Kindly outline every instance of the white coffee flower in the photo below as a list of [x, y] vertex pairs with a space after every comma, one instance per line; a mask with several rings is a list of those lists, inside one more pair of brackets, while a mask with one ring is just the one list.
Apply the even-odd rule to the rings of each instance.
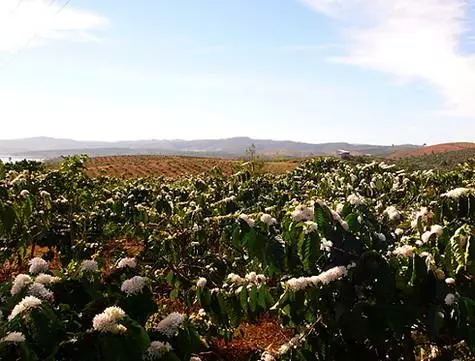
[[152, 341], [149, 347], [146, 352], [146, 355], [149, 359], [153, 360], [157, 360], [161, 358], [164, 354], [173, 350], [172, 346], [167, 342], [156, 341]]
[[390, 206], [385, 209], [384, 214], [386, 214], [391, 221], [396, 221], [400, 220], [401, 216], [400, 212], [397, 210], [395, 206]]
[[438, 237], [442, 235], [443, 233], [443, 227], [439, 225], [432, 225], [431, 228], [431, 233], [436, 234]]
[[112, 306], [107, 308], [101, 313], [94, 316], [93, 321], [93, 329], [99, 332], [104, 333], [112, 333], [116, 334], [123, 333], [127, 331], [126, 327], [118, 323], [125, 317], [125, 312], [120, 308], [116, 306]]
[[25, 336], [20, 332], [10, 332], [4, 337], [0, 340], [0, 341], [5, 342], [18, 343], [25, 342]]
[[20, 293], [23, 288], [33, 282], [32, 278], [28, 275], [24, 274], [20, 274], [15, 277], [11, 290], [11, 294], [14, 296]]
[[[81, 271], [86, 272], [96, 272], [99, 270], [98, 263], [94, 260], [84, 260], [81, 262], [80, 269]], [[118, 268], [122, 268], [124, 267], [120, 267]], [[130, 267], [133, 268], [135, 267]]]
[[454, 285], [456, 281], [455, 280], [455, 279], [450, 277], [445, 279], [446, 284], [450, 286]]
[[205, 287], [207, 283], [207, 279], [203, 277], [200, 277], [197, 282], [196, 284], [198, 288], [203, 288]]
[[28, 290], [28, 294], [39, 298], [46, 301], [53, 302], [54, 298], [54, 296], [53, 292], [47, 289], [42, 283], [35, 282], [29, 286]]
[[449, 306], [453, 304], [455, 302], [455, 298], [456, 298], [454, 294], [450, 293], [448, 293], [445, 298], [444, 300], [445, 304]]
[[35, 281], [36, 283], [40, 283], [46, 285], [48, 285], [56, 283], [60, 281], [61, 279], [58, 277], [43, 273], [42, 273], [35, 277]]
[[47, 262], [41, 258], [39, 257], [35, 257], [29, 261], [29, 265], [30, 265], [29, 269], [29, 273], [34, 274], [44, 273], [44, 272], [48, 271], [49, 267]]
[[393, 254], [399, 257], [412, 257], [414, 252], [415, 248], [409, 245], [402, 245], [404, 246], [397, 247], [393, 252]]
[[468, 194], [471, 190], [468, 188], [459, 187], [451, 190], [441, 195], [444, 197], [452, 198], [453, 199], [457, 199]]
[[309, 234], [317, 231], [318, 227], [317, 223], [316, 223], [312, 221], [305, 221], [304, 224], [304, 232], [305, 234]]
[[277, 224], [277, 220], [270, 215], [265, 213], [263, 213], [260, 218], [261, 222], [262, 222], [268, 225], [269, 226]]
[[362, 197], [359, 196], [355, 194], [352, 194], [348, 196], [347, 199], [348, 202], [353, 205], [360, 205], [364, 203]]
[[154, 327], [154, 330], [165, 335], [169, 337], [172, 337], [177, 331], [179, 327], [184, 320], [185, 319], [183, 315], [181, 313], [173, 312], [166, 317], [161, 321], [160, 321], [158, 325]]
[[261, 356], [261, 361], [275, 361], [275, 359], [273, 355], [266, 351], [267, 352], [264, 352]]
[[136, 268], [137, 264], [135, 258], [131, 258], [125, 257], [127, 258], [122, 258], [118, 263], [117, 268], [121, 269], [127, 267], [132, 269]]
[[404, 234], [404, 230], [400, 228], [396, 228], [394, 232], [397, 237], [398, 235], [398, 237], [403, 235]]
[[321, 273], [320, 275], [307, 277], [291, 278], [283, 284], [294, 291], [299, 291], [311, 286], [316, 286], [320, 284], [325, 285], [347, 275], [348, 273], [348, 269], [353, 267], [353, 265], [346, 266], [337, 266], [330, 269]]
[[247, 223], [250, 228], [254, 227], [255, 223], [255, 221], [248, 216], [249, 215], [242, 213], [244, 214], [240, 214], [239, 219], [240, 219]]
[[24, 198], [28, 197], [30, 194], [30, 192], [29, 191], [24, 189], [24, 191], [23, 189], [20, 193], [20, 196]]
[[38, 308], [42, 303], [42, 301], [36, 297], [32, 296], [27, 296], [21, 300], [12, 310], [10, 316], [9, 314], [8, 321], [9, 321], [13, 320], [16, 316], [30, 310], [34, 308]]
[[128, 295], [132, 295], [140, 293], [142, 293], [143, 289], [145, 286], [147, 282], [147, 278], [139, 276], [135, 276], [131, 278], [124, 281], [121, 286], [121, 291], [127, 294]]
[[308, 221], [313, 219], [314, 217], [314, 212], [313, 208], [308, 207], [304, 205], [298, 205], [295, 209], [291, 214], [292, 217], [294, 221], [298, 222], [303, 221]]

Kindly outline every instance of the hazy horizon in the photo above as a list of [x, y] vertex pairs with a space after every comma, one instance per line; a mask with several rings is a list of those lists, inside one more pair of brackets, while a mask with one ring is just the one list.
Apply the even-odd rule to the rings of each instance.
[[[374, 145], [390, 146], [393, 145], [422, 145], [425, 144], [406, 143], [393, 143], [391, 144], [375, 143], [349, 142], [343, 139], [337, 140], [318, 142], [307, 142], [285, 138], [281, 139], [267, 138], [255, 138], [244, 135], [240, 135], [220, 138], [192, 138], [188, 139], [178, 138], [154, 138], [132, 139], [105, 140], [97, 139], [78, 139], [72, 138], [54, 137], [42, 135], [37, 136], [20, 138], [0, 138], [0, 142], [5, 141], [19, 141], [41, 139], [64, 140], [69, 141], [89, 143], [103, 143], [112, 144], [116, 143], [139, 142], [166, 141], [183, 141], [187, 142], [200, 141], [216, 141], [236, 139], [248, 139], [251, 141], [255, 140], [264, 141], [289, 142], [312, 144], [322, 144], [345, 143], [357, 145], [365, 145], [363, 144]], [[432, 145], [439, 144], [441, 143], [424, 143], [427, 145]]]
[[252, 138], [295, 141], [310, 143], [345, 142], [360, 144], [434, 144], [450, 142], [473, 142], [475, 131], [475, 28], [475, 6], [463, 0], [395, 0], [391, 1], [369, 0], [237, 0], [188, 2], [183, 0], [129, 1], [100, 2], [89, 0], [2, 0], [0, 4], [0, 95], [1, 139], [47, 136], [85, 141], [108, 141], [154, 139], [222, 139], [244, 134]]

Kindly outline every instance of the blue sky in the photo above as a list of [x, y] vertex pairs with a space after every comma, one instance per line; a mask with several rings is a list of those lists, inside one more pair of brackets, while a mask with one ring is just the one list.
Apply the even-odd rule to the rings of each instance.
[[223, 0], [162, 0], [110, 1], [73, 0], [63, 9], [66, 0], [2, 0], [0, 7], [0, 139], [45, 135], [90, 140], [109, 140], [179, 138], [188, 139], [245, 136], [313, 142], [347, 141], [357, 143], [436, 143], [452, 141], [475, 141], [475, 37], [473, 33], [474, 6], [461, 0]]

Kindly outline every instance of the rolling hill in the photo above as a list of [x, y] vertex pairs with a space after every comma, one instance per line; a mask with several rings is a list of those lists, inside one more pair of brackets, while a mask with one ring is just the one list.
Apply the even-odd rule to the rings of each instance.
[[70, 139], [62, 139], [42, 137], [24, 139], [8, 140], [0, 140], [0, 154], [5, 154], [17, 156], [36, 157], [47, 159], [54, 158], [64, 155], [81, 154], [87, 154], [91, 156], [129, 155], [142, 154], [177, 155], [187, 155], [221, 157], [234, 157], [243, 155], [250, 145], [254, 144], [258, 153], [264, 156], [272, 157], [277, 156], [294, 157], [333, 154], [340, 149], [344, 149], [356, 154], [367, 154], [383, 156], [397, 151], [418, 148], [414, 145], [398, 145], [394, 146], [359, 144], [352, 144], [344, 142], [325, 143], [315, 144], [291, 141], [282, 141], [259, 139], [254, 139], [247, 137], [238, 137], [223, 139], [185, 140], [149, 140], [106, 142], [77, 141]]
[[410, 157], [418, 157], [428, 155], [444, 153], [458, 151], [462, 151], [475, 148], [475, 143], [465, 142], [457, 142], [455, 143], [446, 143], [429, 146], [410, 149], [401, 150], [397, 151], [390, 155], [390, 158], [394, 159], [398, 159]]

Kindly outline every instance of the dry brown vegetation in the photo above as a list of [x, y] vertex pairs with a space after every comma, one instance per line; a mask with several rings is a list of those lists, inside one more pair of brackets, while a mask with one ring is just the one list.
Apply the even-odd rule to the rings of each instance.
[[475, 148], [475, 143], [465, 142], [458, 142], [456, 143], [447, 143], [434, 145], [420, 148], [400, 151], [394, 153], [390, 155], [390, 158], [395, 159], [399, 159], [409, 157], [415, 157], [427, 155], [444, 153], [453, 151], [457, 151]]
[[[184, 175], [196, 175], [208, 172], [215, 167], [220, 168], [224, 175], [229, 175], [235, 172], [235, 167], [242, 163], [237, 160], [213, 158], [206, 158], [179, 156], [135, 155], [129, 155], [127, 156], [118, 156], [96, 157], [88, 159], [86, 164], [87, 172], [90, 176], [95, 176], [104, 175], [130, 178], [162, 175], [166, 177], [176, 177]], [[265, 161], [263, 172], [278, 174], [294, 169], [302, 160], [296, 160], [274, 161]]]

